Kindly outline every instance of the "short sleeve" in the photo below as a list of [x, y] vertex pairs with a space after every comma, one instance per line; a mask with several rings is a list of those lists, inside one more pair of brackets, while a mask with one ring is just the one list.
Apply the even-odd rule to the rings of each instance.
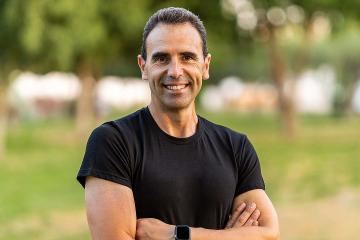
[[77, 176], [77, 179], [84, 188], [85, 186], [85, 181], [87, 176], [91, 176], [115, 182], [127, 186], [131, 188], [131, 167], [129, 153], [125, 139], [120, 133], [119, 130], [109, 123], [105, 123], [94, 130], [90, 136], [87, 144], [83, 160]]
[[255, 189], [265, 189], [265, 184], [262, 176], [260, 164], [258, 157], [254, 148], [246, 136], [244, 136], [240, 149], [240, 151], [237, 156], [238, 166], [238, 180], [236, 190], [236, 196], [242, 193]]

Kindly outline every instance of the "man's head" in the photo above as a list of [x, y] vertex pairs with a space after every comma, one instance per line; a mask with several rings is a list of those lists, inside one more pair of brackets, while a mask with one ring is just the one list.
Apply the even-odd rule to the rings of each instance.
[[168, 8], [160, 9], [154, 14], [150, 17], [146, 24], [144, 28], [141, 49], [141, 57], [145, 60], [147, 59], [147, 55], [146, 42], [147, 38], [150, 33], [159, 23], [168, 24], [172, 24], [189, 23], [196, 29], [200, 36], [202, 43], [202, 48], [204, 59], [208, 54], [206, 39], [206, 30], [200, 18], [191, 12], [183, 8], [170, 7]]
[[142, 73], [142, 79], [148, 80], [151, 92], [151, 105], [155, 105], [163, 109], [167, 109], [173, 111], [178, 111], [182, 109], [194, 107], [194, 101], [200, 90], [202, 85], [202, 81], [209, 78], [209, 68], [211, 57], [207, 52], [206, 47], [205, 30], [200, 20], [192, 13], [184, 9], [176, 8], [168, 8], [159, 11], [153, 15], [147, 23], [144, 30], [142, 54], [138, 55], [138, 64]]

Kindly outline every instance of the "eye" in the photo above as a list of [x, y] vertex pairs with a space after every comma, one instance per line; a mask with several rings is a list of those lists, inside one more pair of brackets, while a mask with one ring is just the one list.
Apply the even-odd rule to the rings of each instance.
[[158, 62], [163, 63], [167, 61], [165, 60], [167, 60], [165, 56], [160, 56], [155, 60]]
[[161, 64], [165, 64], [169, 62], [169, 58], [168, 54], [161, 53], [157, 53], [153, 55], [152, 58], [152, 62], [154, 63]]
[[184, 61], [189, 61], [194, 59], [193, 56], [189, 55], [185, 55], [182, 57]]
[[163, 63], [167, 63], [168, 61], [168, 57], [166, 56], [157, 56], [153, 58], [153, 62], [163, 64]]

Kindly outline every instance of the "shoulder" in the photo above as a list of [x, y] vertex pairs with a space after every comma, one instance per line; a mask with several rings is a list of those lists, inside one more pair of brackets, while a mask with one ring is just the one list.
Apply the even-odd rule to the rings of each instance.
[[235, 158], [243, 158], [247, 152], [255, 152], [255, 150], [247, 135], [245, 134], [219, 124], [214, 123], [204, 118], [201, 118], [203, 124], [205, 135], [208, 140], [226, 149], [233, 152]]
[[144, 121], [145, 117], [145, 108], [143, 108], [139, 110], [130, 114], [122, 117], [113, 121], [111, 121], [111, 123], [114, 127], [119, 129], [120, 130], [135, 130], [139, 128], [142, 123], [140, 122]]
[[207, 134], [211, 135], [214, 137], [218, 137], [237, 143], [243, 142], [247, 140], [247, 138], [246, 134], [237, 131], [225, 126], [212, 122], [202, 117], [200, 117], [201, 120], [203, 124], [204, 130]]
[[140, 110], [115, 120], [109, 121], [102, 124], [94, 129], [89, 139], [94, 138], [105, 141], [108, 140], [129, 140], [140, 127], [141, 117], [143, 109]]

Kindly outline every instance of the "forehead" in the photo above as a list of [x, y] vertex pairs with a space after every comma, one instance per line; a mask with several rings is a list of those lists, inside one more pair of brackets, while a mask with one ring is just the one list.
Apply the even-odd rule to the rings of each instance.
[[202, 41], [199, 32], [189, 23], [170, 24], [166, 24], [160, 23], [151, 31], [147, 38], [146, 43], [147, 51], [150, 56], [152, 52], [162, 52], [181, 51], [179, 52], [190, 51], [200, 54], [202, 53]]

